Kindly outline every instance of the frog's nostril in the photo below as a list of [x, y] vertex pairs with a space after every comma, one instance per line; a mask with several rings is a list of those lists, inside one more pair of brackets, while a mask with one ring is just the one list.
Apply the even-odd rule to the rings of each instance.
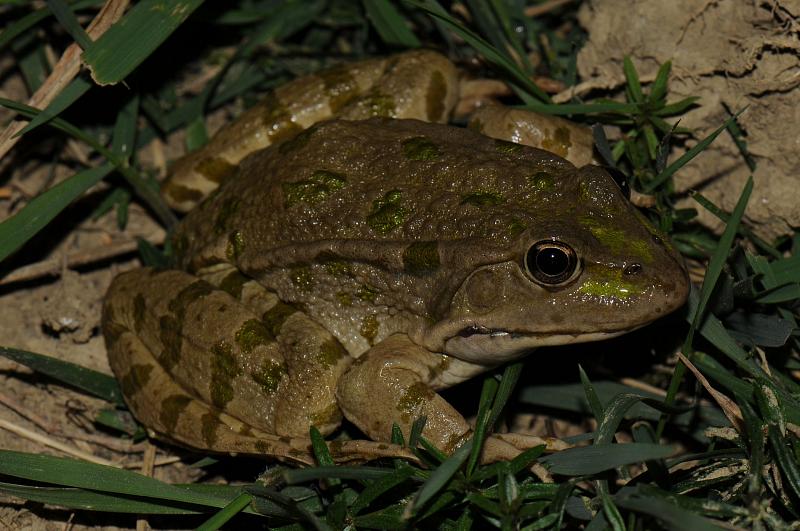
[[633, 275], [637, 274], [641, 272], [642, 268], [641, 264], [637, 263], [633, 263], [624, 268], [624, 273], [627, 275]]

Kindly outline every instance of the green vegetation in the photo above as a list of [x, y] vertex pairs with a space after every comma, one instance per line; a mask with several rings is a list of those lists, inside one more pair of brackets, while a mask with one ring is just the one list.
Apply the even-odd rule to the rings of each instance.
[[[797, 529], [800, 512], [800, 335], [796, 319], [800, 289], [800, 234], [775, 242], [762, 241], [741, 223], [753, 182], [749, 181], [734, 212], [726, 213], [697, 193], [695, 200], [728, 224], [720, 238], [694, 224], [695, 209], [676, 210], [672, 176], [719, 134], [734, 134], [746, 163], [754, 169], [734, 117], [680, 158], [668, 163], [671, 150], [693, 133], [668, 122], [698, 103], [692, 98], [672, 102], [668, 92], [670, 64], [663, 65], [655, 81], [643, 88], [631, 61], [625, 60], [626, 101], [591, 99], [556, 105], [532, 80], [534, 74], [575, 83], [575, 56], [582, 37], [577, 30], [557, 31], [573, 5], [535, 19], [524, 17], [522, 2], [466, 0], [458, 5], [471, 16], [469, 25], [433, 0], [404, 1], [245, 0], [226, 2], [140, 0], [104, 38], [92, 42], [75, 18], [95, 15], [103, 1], [48, 0], [44, 3], [2, 2], [1, 50], [13, 51], [31, 92], [48, 74], [42, 54], [54, 28], [62, 28], [60, 45], [73, 40], [85, 48], [87, 67], [45, 110], [0, 98], [0, 104], [31, 120], [23, 135], [61, 135], [80, 141], [90, 153], [87, 165], [76, 164], [74, 175], [29, 202], [16, 215], [0, 223], [0, 261], [9, 257], [94, 184], [105, 178], [114, 184], [96, 214], [116, 207], [120, 224], [124, 226], [129, 201], [141, 201], [167, 229], [176, 219], [157, 195], [154, 181], [140, 161], [139, 150], [154, 139], [185, 130], [187, 146], [196, 147], [206, 141], [205, 115], [237, 100], [250, 106], [262, 92], [302, 73], [338, 62], [422, 45], [438, 48], [460, 59], [478, 58], [487, 66], [483, 74], [509, 81], [518, 105], [588, 123], [618, 126], [621, 136], [612, 141], [596, 126], [596, 145], [605, 162], [626, 174], [633, 189], [656, 198], [644, 215], [669, 234], [681, 253], [708, 264], [702, 287], [692, 291], [683, 326], [673, 326], [670, 338], [705, 381], [701, 387], [682, 361], [672, 365], [670, 374], [653, 372], [646, 381], [667, 390], [666, 398], [637, 388], [589, 377], [581, 369], [580, 382], [545, 385], [526, 383], [521, 363], [511, 365], [483, 378], [474, 438], [446, 457], [420, 437], [425, 418], [407, 435], [396, 430], [394, 442], [414, 448], [420, 465], [396, 459], [365, 466], [335, 466], [319, 433], [311, 434], [320, 467], [301, 469], [278, 466], [248, 485], [170, 485], [129, 471], [50, 456], [0, 451], [0, 493], [76, 509], [180, 518], [170, 524], [216, 529], [232, 518], [277, 529], [557, 529], [561, 528], [710, 530], [722, 525], [758, 529]], [[598, 428], [566, 440], [581, 446], [553, 454], [534, 447], [508, 462], [481, 465], [478, 458], [483, 441], [497, 427], [509, 402], [558, 415], [595, 418]], [[0, 349], [1, 354], [121, 407], [119, 387], [109, 377], [16, 349]], [[178, 97], [179, 77], [201, 64], [219, 66], [199, 93]], [[105, 106], [106, 121], [72, 112], [95, 95]], [[104, 426], [141, 437], [118, 421], [117, 409], [96, 420]], [[527, 362], [541, 372], [548, 370], [547, 361], [535, 356]], [[142, 246], [151, 261], [162, 260], [153, 247]], [[535, 68], [529, 58], [531, 52], [541, 59]], [[540, 479], [545, 468], [553, 482]], [[720, 393], [710, 397], [704, 385]]]

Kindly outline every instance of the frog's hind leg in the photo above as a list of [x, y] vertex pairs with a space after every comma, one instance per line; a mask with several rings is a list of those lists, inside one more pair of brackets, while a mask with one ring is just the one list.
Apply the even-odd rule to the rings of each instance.
[[335, 383], [350, 361], [341, 345], [321, 327], [314, 328], [305, 315], [279, 301], [267, 292], [259, 295], [246, 279], [235, 279], [230, 274], [206, 276], [211, 282], [180, 271], [157, 271], [146, 268], [122, 274], [113, 282], [106, 300], [103, 326], [112, 367], [121, 383], [125, 397], [136, 417], [150, 428], [183, 445], [226, 452], [265, 453], [308, 462], [307, 435], [310, 424], [327, 434], [337, 427], [342, 417], [334, 397]]

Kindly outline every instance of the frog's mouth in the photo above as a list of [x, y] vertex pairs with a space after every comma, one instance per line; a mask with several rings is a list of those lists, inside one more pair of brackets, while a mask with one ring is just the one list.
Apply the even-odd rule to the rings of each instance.
[[496, 363], [503, 363], [523, 356], [535, 349], [542, 346], [560, 345], [593, 341], [615, 337], [631, 330], [626, 330], [603, 332], [582, 333], [542, 334], [512, 331], [496, 328], [490, 328], [482, 325], [472, 324], [460, 330], [453, 336], [445, 341], [445, 352], [462, 360], [485, 364], [489, 361]]

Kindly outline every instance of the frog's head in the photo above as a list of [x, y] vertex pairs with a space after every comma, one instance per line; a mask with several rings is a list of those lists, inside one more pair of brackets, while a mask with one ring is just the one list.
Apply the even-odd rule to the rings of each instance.
[[462, 254], [459, 259], [471, 268], [453, 288], [448, 308], [441, 311], [442, 318], [427, 332], [426, 343], [442, 345], [447, 353], [468, 361], [494, 364], [515, 358], [536, 347], [590, 341], [618, 336], [647, 324], [681, 307], [687, 297], [689, 282], [681, 257], [662, 234], [649, 224], [624, 196], [609, 174], [594, 165], [562, 174], [546, 200], [529, 209], [522, 203], [515, 204], [519, 217], [529, 220], [528, 227], [492, 251], [490, 241], [480, 251], [472, 247], [447, 251]]

